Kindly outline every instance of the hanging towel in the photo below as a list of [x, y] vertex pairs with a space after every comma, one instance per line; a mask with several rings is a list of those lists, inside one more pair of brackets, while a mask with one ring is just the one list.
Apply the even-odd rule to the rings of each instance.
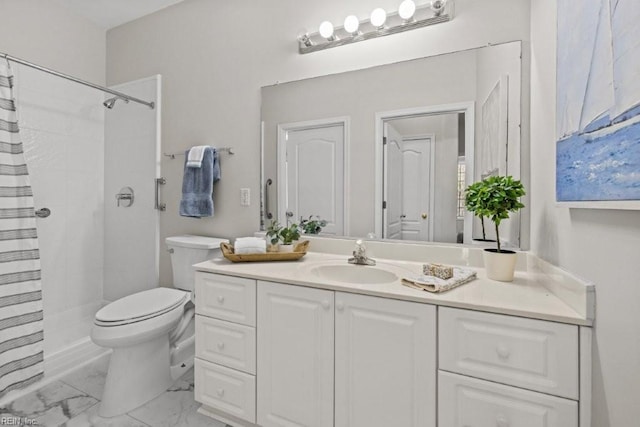
[[7, 61], [0, 61], [0, 397], [13, 390], [23, 388], [43, 378], [43, 312], [40, 261], [32, 191], [20, 136], [15, 104], [12, 91], [13, 81]]
[[181, 216], [201, 218], [213, 216], [214, 212], [213, 199], [213, 183], [220, 179], [220, 173], [219, 158], [217, 150], [212, 147], [207, 146], [203, 151], [203, 156], [201, 168], [188, 167], [188, 152], [185, 152], [185, 160], [182, 190], [182, 198], [180, 203], [179, 212]]
[[203, 145], [204, 146], [195, 146], [191, 148], [188, 152], [187, 157], [187, 167], [201, 168], [204, 155], [204, 151], [208, 147]]

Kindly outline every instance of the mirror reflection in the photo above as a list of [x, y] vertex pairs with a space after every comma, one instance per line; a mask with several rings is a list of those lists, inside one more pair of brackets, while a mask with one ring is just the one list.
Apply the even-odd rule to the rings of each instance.
[[[467, 185], [489, 175], [520, 175], [521, 42], [503, 44], [271, 86], [262, 88], [263, 159], [263, 222], [266, 226], [273, 218], [284, 224], [313, 216], [327, 221], [321, 234], [328, 235], [458, 243], [470, 243], [481, 234], [480, 226], [464, 208], [463, 192]], [[505, 225], [505, 245], [518, 246], [520, 233], [518, 216]]]

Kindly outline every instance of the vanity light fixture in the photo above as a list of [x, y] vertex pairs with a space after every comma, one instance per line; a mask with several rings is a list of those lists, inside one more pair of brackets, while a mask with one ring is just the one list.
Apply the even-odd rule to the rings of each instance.
[[298, 35], [299, 53], [304, 54], [397, 33], [450, 21], [453, 17], [454, 7], [454, 0], [429, 0], [421, 5], [416, 5], [415, 0], [403, 0], [400, 4], [397, 12], [388, 14], [384, 9], [380, 8], [375, 9], [371, 12], [370, 19], [360, 20], [354, 15], [347, 16], [342, 27], [335, 27], [328, 21], [321, 22], [317, 33], [309, 34], [304, 31]]
[[320, 24], [319, 29], [319, 33], [322, 37], [331, 42], [332, 41], [338, 40], [339, 39], [335, 36], [334, 29], [332, 23], [328, 21], [325, 21]]
[[356, 36], [360, 35], [359, 29], [360, 23], [358, 19], [355, 15], [350, 15], [345, 18], [344, 25], [344, 30], [352, 36]]
[[402, 19], [404, 23], [407, 23], [413, 21], [413, 17], [416, 10], [416, 6], [414, 0], [403, 0], [399, 7], [398, 14]]
[[386, 21], [387, 17], [387, 14], [385, 10], [381, 8], [377, 8], [372, 11], [370, 18], [370, 22], [376, 29], [381, 30], [385, 28], [384, 25]]

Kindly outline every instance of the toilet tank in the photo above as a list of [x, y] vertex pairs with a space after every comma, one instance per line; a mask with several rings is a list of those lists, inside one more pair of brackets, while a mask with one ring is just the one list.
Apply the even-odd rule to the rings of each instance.
[[193, 291], [194, 287], [194, 270], [192, 265], [220, 256], [220, 243], [223, 242], [229, 243], [227, 239], [189, 235], [166, 237], [166, 243], [170, 253], [173, 276], [173, 287], [188, 291]]

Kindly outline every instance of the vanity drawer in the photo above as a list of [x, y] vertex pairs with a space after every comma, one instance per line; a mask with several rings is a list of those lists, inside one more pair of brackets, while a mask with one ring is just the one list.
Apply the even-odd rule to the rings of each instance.
[[578, 399], [579, 364], [578, 343], [578, 327], [552, 322], [449, 308], [439, 308], [439, 369], [459, 373], [573, 399]]
[[445, 372], [440, 372], [438, 384], [438, 427], [495, 427], [523, 426], [538, 427], [578, 427], [578, 402], [494, 383]]
[[196, 357], [231, 368], [255, 375], [256, 369], [256, 333], [255, 328], [219, 320], [196, 314], [195, 320], [196, 346]]
[[195, 296], [196, 306], [196, 313], [215, 318], [255, 327], [256, 315], [256, 280], [243, 278], [200, 272], [196, 272], [195, 279], [196, 292]]
[[211, 408], [220, 410], [243, 420], [255, 423], [256, 417], [256, 385], [255, 376], [237, 371], [212, 363], [195, 358], [194, 372], [195, 376], [195, 400]]

